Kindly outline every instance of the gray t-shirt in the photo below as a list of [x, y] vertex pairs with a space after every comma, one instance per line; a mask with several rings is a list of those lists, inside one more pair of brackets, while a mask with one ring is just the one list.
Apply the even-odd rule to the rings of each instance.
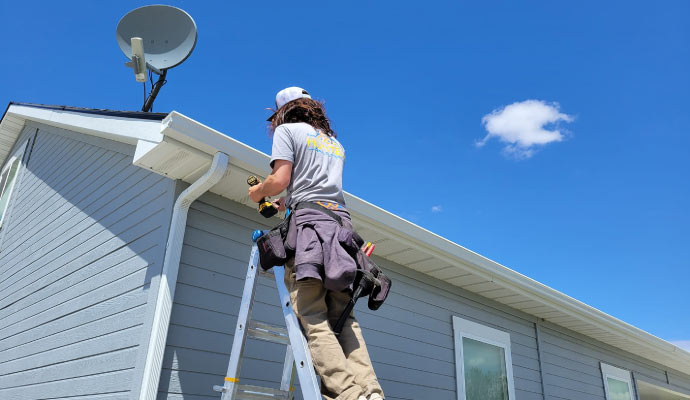
[[303, 123], [289, 123], [278, 126], [274, 133], [272, 151], [270, 162], [272, 168], [274, 160], [286, 160], [293, 163], [291, 180], [287, 188], [286, 205], [290, 206], [302, 201], [324, 201], [337, 203], [341, 206], [345, 206], [342, 188], [342, 174], [345, 158], [345, 151], [343, 147], [335, 138], [322, 134], [309, 124]]

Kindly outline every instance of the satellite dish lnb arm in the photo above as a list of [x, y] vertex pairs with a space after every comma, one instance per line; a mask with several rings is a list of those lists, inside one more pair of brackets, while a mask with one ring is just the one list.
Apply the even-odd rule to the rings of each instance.
[[160, 71], [158, 79], [154, 84], [152, 88], [151, 92], [147, 98], [142, 108], [142, 112], [149, 112], [152, 107], [156, 97], [161, 88], [166, 82], [167, 69]]

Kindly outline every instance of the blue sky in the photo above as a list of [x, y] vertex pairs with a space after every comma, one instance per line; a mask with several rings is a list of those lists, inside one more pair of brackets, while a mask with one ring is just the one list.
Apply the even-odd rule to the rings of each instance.
[[[690, 98], [690, 5], [687, 1], [643, 2], [561, 2], [547, 1], [501, 2], [253, 2], [169, 1], [192, 14], [199, 28], [198, 45], [186, 63], [172, 70], [153, 110], [177, 110], [267, 153], [271, 144], [264, 122], [276, 91], [292, 84], [307, 88], [314, 97], [324, 100], [347, 154], [344, 187], [350, 192], [513, 269], [662, 338], [673, 341], [690, 340], [690, 258], [688, 254], [690, 239]], [[0, 102], [19, 101], [114, 109], [140, 109], [144, 97], [115, 41], [115, 25], [127, 11], [147, 3], [138, 1], [1, 2], [0, 9], [4, 56], [0, 65]], [[560, 139], [544, 145], [524, 146], [545, 135]], [[500, 138], [523, 140], [507, 145]]]

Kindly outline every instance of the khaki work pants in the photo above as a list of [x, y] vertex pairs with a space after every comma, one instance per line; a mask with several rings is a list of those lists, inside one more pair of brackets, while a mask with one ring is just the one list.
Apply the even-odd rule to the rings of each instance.
[[286, 262], [285, 275], [285, 283], [290, 295], [292, 306], [299, 319], [308, 342], [315, 370], [321, 378], [322, 394], [326, 400], [357, 400], [359, 396], [368, 397], [374, 393], [384, 396], [373, 369], [360, 327], [353, 314], [349, 316], [344, 325], [341, 335], [336, 337], [331, 328], [338, 320], [350, 298], [348, 292], [333, 292], [325, 289], [321, 281], [317, 279], [309, 278], [297, 281], [294, 269], [294, 258]]

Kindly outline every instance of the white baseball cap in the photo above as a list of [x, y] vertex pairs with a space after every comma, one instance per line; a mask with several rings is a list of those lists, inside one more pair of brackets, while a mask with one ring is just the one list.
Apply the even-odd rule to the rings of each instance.
[[[299, 87], [289, 87], [282, 90], [277, 93], [275, 101], [276, 107], [276, 112], [286, 104], [291, 101], [301, 98], [312, 98], [306, 90]], [[275, 115], [274, 112], [266, 121], [271, 121]]]

